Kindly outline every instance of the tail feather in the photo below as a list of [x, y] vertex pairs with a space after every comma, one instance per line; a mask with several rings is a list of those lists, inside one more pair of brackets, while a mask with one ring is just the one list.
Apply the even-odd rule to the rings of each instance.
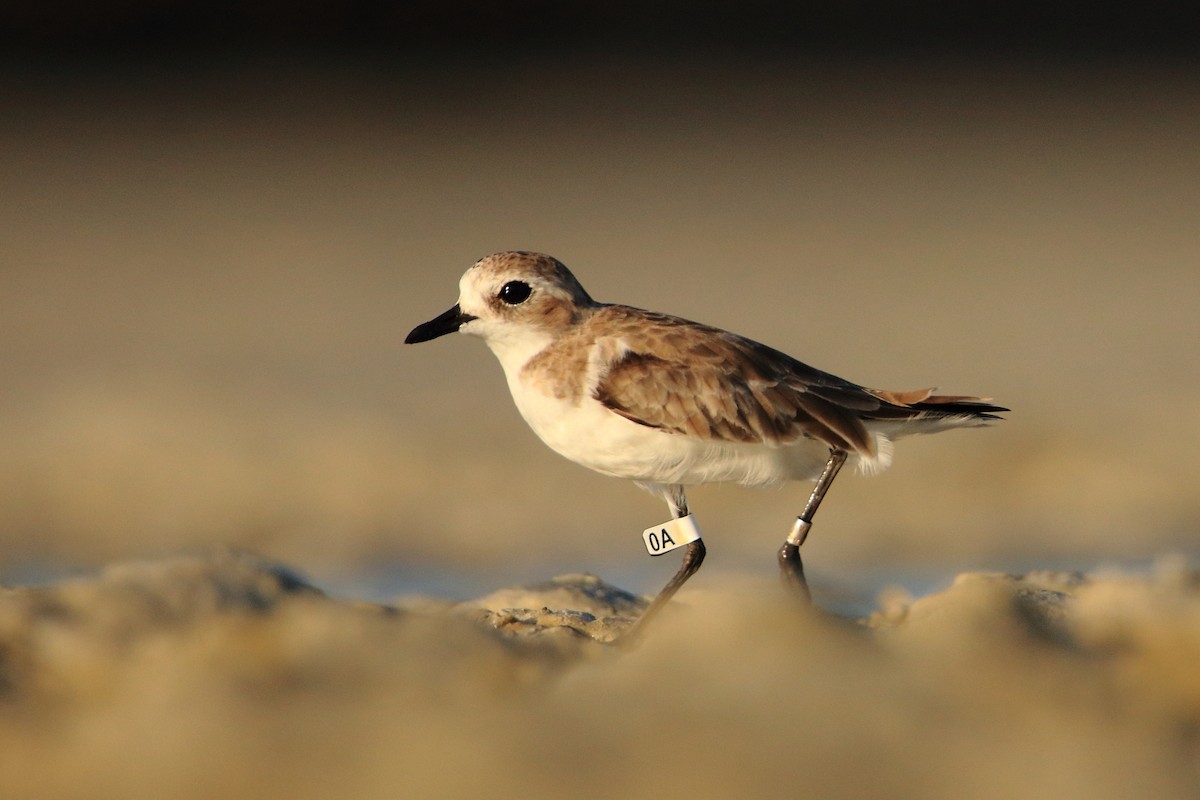
[[996, 420], [1004, 419], [998, 415], [1011, 409], [991, 403], [991, 398], [979, 398], [967, 396], [932, 396], [926, 400], [911, 406], [922, 411], [952, 415], [967, 415], [981, 419]]
[[880, 390], [868, 390], [885, 403], [879, 409], [863, 414], [867, 418], [885, 420], [896, 420], [920, 417], [962, 417], [977, 421], [1001, 420], [999, 413], [1008, 412], [1008, 408], [993, 404], [990, 397], [947, 395], [933, 395], [933, 388], [915, 391], [899, 392]]

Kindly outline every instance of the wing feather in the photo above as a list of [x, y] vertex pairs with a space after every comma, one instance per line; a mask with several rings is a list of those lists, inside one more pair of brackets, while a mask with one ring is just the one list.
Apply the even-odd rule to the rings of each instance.
[[784, 354], [725, 331], [671, 317], [619, 307], [606, 308], [636, 314], [636, 337], [632, 320], [616, 326], [621, 345], [605, 349], [618, 355], [602, 367], [592, 396], [613, 411], [639, 424], [705, 439], [783, 445], [805, 436], [818, 439], [834, 447], [874, 454], [874, 444], [859, 418], [860, 412], [880, 407], [881, 400], [855, 385], [811, 368]]
[[612, 411], [638, 424], [714, 441], [785, 445], [804, 437], [817, 439], [832, 447], [875, 457], [877, 443], [867, 430], [863, 420], [892, 420], [931, 416], [968, 416], [983, 420], [996, 419], [992, 412], [1008, 410], [988, 403], [988, 398], [933, 395], [933, 388], [902, 392], [869, 389], [816, 369], [781, 352], [729, 332], [674, 317], [624, 306], [604, 306], [598, 313], [603, 314], [606, 346], [598, 350], [611, 354], [606, 363], [600, 364], [592, 396]]

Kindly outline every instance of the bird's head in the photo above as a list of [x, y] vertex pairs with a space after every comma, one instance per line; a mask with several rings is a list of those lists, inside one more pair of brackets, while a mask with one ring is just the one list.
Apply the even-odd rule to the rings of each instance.
[[484, 257], [467, 270], [460, 280], [459, 303], [439, 316], [414, 328], [407, 336], [405, 343], [425, 342], [456, 331], [483, 337], [497, 353], [511, 345], [534, 340], [550, 340], [578, 321], [584, 310], [597, 305], [567, 267], [551, 256], [523, 251], [506, 251]]

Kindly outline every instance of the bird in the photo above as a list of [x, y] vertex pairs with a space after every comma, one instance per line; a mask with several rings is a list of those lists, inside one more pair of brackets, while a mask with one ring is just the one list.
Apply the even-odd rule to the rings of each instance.
[[[843, 465], [849, 461], [867, 474], [879, 473], [891, 464], [894, 440], [907, 435], [989, 425], [1008, 410], [985, 397], [938, 395], [931, 389], [892, 391], [868, 388], [812, 367], [776, 349], [722, 329], [659, 312], [594, 300], [564, 263], [549, 255], [528, 251], [502, 251], [477, 260], [460, 278], [458, 302], [445, 312], [412, 329], [404, 343], [423, 343], [454, 332], [481, 337], [499, 360], [517, 410], [540, 439], [559, 455], [600, 473], [630, 480], [666, 501], [673, 520], [691, 520], [685, 489], [690, 486], [715, 482], [762, 488], [790, 480], [814, 481], [814, 488], [776, 555], [783, 581], [804, 605], [812, 602], [799, 551], [812, 526], [814, 515]], [[697, 528], [678, 569], [634, 624], [629, 635], [634, 638], [701, 566], [707, 550]]]

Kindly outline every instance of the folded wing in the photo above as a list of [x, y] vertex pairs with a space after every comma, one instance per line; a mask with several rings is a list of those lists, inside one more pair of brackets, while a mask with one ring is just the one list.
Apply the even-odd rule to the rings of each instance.
[[605, 309], [619, 329], [623, 320], [631, 331], [636, 322], [638, 336], [615, 336], [614, 357], [602, 368], [592, 396], [612, 411], [639, 424], [704, 439], [783, 446], [805, 436], [819, 440], [831, 447], [875, 457], [875, 440], [863, 424], [867, 419], [894, 420], [930, 415], [996, 419], [991, 412], [1007, 410], [988, 404], [984, 398], [938, 396], [930, 389], [907, 392], [871, 390], [809, 366], [781, 352], [728, 332], [673, 317], [612, 305]]

